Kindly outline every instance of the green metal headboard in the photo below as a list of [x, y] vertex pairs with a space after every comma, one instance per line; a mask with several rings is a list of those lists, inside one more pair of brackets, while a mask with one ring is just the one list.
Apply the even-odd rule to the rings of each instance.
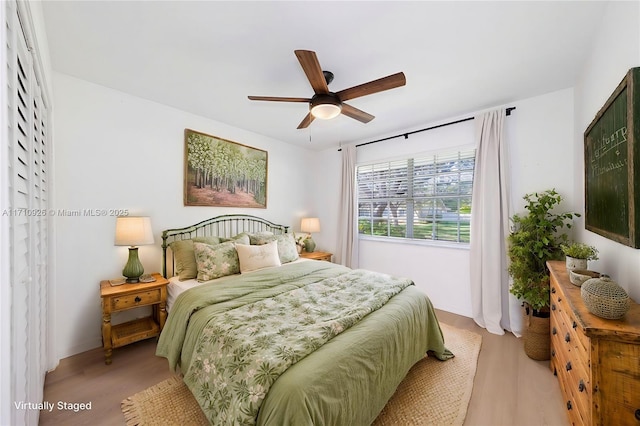
[[243, 232], [252, 233], [267, 231], [273, 232], [275, 234], [285, 234], [289, 232], [289, 226], [281, 225], [273, 223], [265, 219], [250, 215], [236, 214], [234, 215], [222, 215], [205, 220], [193, 225], [182, 228], [169, 229], [162, 232], [163, 271], [163, 276], [167, 279], [167, 266], [171, 264], [171, 270], [173, 274], [173, 256], [170, 260], [167, 256], [167, 249], [172, 241], [191, 239], [196, 237], [209, 236], [217, 236], [227, 238], [231, 237]]

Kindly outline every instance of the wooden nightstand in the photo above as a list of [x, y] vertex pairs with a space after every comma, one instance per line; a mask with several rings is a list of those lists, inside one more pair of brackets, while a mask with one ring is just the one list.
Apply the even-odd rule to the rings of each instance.
[[304, 251], [300, 253], [300, 257], [309, 259], [325, 261], [331, 262], [332, 257], [332, 253], [326, 252], [317, 251], [313, 252], [308, 252]]
[[[102, 332], [105, 357], [105, 364], [111, 364], [112, 349], [145, 339], [159, 335], [163, 328], [167, 317], [166, 307], [167, 291], [166, 287], [169, 281], [157, 273], [152, 274], [156, 281], [149, 283], [123, 284], [113, 287], [108, 280], [101, 281], [100, 285], [103, 313]], [[147, 317], [111, 326], [111, 313], [136, 308], [142, 306], [152, 306], [153, 310], [152, 316]]]

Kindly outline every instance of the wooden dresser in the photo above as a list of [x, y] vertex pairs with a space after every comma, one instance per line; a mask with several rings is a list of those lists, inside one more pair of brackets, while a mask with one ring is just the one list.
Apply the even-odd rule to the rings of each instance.
[[620, 320], [607, 320], [591, 314], [585, 307], [580, 294], [580, 287], [571, 284], [563, 261], [552, 261], [547, 263], [551, 273], [550, 295], [551, 301], [551, 370], [557, 375], [565, 402], [569, 419], [572, 425], [640, 425], [640, 305], [633, 303], [628, 313]]

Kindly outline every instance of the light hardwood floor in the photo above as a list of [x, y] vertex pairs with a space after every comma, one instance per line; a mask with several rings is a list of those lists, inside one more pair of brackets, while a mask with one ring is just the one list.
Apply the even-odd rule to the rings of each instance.
[[[474, 387], [466, 418], [465, 425], [492, 426], [518, 426], [567, 425], [568, 421], [557, 380], [548, 367], [548, 362], [530, 360], [523, 352], [521, 340], [510, 334], [499, 336], [490, 334], [476, 325], [472, 319], [438, 310], [438, 317], [441, 322], [481, 334], [483, 339], [474, 383]], [[124, 419], [120, 409], [120, 401], [171, 376], [166, 359], [155, 356], [155, 340], [151, 339], [113, 350], [113, 364], [105, 366], [102, 348], [93, 350], [62, 360], [57, 369], [47, 375], [44, 390], [44, 400], [55, 404], [59, 401], [68, 402], [92, 402], [92, 410], [83, 412], [63, 411], [55, 409], [51, 412], [41, 411], [40, 425], [124, 425]]]

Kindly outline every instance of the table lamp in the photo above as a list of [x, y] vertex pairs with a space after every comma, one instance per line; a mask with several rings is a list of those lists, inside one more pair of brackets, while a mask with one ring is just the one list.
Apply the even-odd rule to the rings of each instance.
[[126, 279], [126, 283], [138, 283], [140, 277], [143, 273], [144, 269], [138, 257], [138, 245], [144, 245], [153, 244], [154, 240], [149, 217], [117, 217], [116, 221], [115, 246], [129, 246], [129, 255], [128, 260], [122, 272]]
[[315, 251], [316, 244], [312, 238], [310, 233], [316, 233], [320, 231], [320, 227], [319, 218], [302, 218], [301, 225], [301, 231], [309, 234], [305, 240], [305, 249], [307, 252], [311, 252]]

